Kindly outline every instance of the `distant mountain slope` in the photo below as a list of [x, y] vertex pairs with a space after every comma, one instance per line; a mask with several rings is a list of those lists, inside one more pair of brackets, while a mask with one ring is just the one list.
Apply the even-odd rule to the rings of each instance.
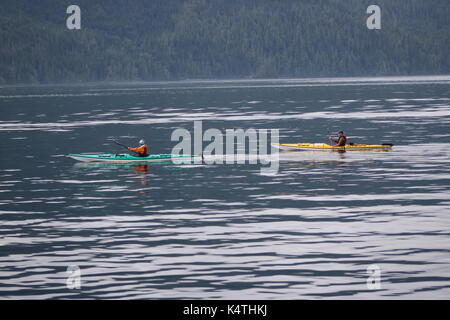
[[[201, 78], [340, 76], [430, 74], [450, 74], [450, 2], [446, 0], [296, 0], [79, 0], [75, 1], [57, 0], [8, 0], [0, 5], [0, 83], [42, 83], [62, 81], [129, 80], [155, 80]], [[382, 30], [368, 30], [366, 26], [366, 8], [371, 4], [378, 4], [382, 11]], [[66, 7], [75, 3], [81, 7], [82, 30], [66, 30]]]

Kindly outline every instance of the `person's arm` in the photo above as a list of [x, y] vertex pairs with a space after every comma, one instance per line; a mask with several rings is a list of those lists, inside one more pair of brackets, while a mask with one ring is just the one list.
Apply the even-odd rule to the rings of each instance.
[[339, 139], [331, 137], [331, 136], [328, 137], [330, 141], [331, 140], [333, 142], [337, 143], [339, 140]]

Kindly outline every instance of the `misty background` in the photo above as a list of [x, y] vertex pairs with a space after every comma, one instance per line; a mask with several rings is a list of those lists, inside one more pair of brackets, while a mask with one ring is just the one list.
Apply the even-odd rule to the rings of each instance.
[[[421, 75], [450, 74], [450, 22], [450, 4], [448, 0], [397, 0], [393, 1], [371, 0], [185, 0], [43, 0], [39, 1], [21, 0], [2, 1], [0, 8], [0, 84], [96, 81], [137, 81], [196, 79], [262, 78], [293, 77]], [[73, 3], [81, 7], [81, 30], [68, 30], [66, 26], [67, 7]], [[381, 7], [381, 30], [369, 30], [366, 25], [367, 7], [373, 3]]]

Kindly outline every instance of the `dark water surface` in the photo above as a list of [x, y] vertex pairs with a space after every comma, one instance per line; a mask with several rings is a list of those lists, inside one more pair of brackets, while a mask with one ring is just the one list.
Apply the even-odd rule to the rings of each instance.
[[[226, 298], [230, 299], [371, 298], [450, 298], [450, 77], [420, 78], [346, 79], [150, 83], [0, 88], [0, 131], [2, 155], [0, 169], [0, 298]], [[65, 156], [70, 153], [99, 152], [124, 152], [106, 139], [113, 137], [130, 145], [145, 136], [153, 153], [170, 153], [175, 143], [169, 140], [175, 128], [192, 129], [194, 120], [203, 120], [204, 129], [279, 128], [281, 142], [324, 142], [328, 131], [344, 130], [355, 143], [392, 143], [396, 146], [390, 152], [312, 152], [282, 153], [279, 174], [271, 176], [260, 174], [260, 164], [194, 165], [155, 164], [146, 166], [96, 164], [79, 164]], [[367, 288], [367, 266], [376, 264], [381, 270], [380, 290]], [[67, 267], [77, 265], [81, 272], [81, 289], [67, 289]]]

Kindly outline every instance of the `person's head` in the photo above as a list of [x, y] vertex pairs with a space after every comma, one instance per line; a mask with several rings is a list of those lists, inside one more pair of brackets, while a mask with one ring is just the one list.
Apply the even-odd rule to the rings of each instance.
[[146, 140], [142, 139], [139, 141], [139, 145], [145, 145], [145, 141]]
[[339, 137], [344, 136], [344, 132], [343, 131], [339, 131], [338, 134]]

